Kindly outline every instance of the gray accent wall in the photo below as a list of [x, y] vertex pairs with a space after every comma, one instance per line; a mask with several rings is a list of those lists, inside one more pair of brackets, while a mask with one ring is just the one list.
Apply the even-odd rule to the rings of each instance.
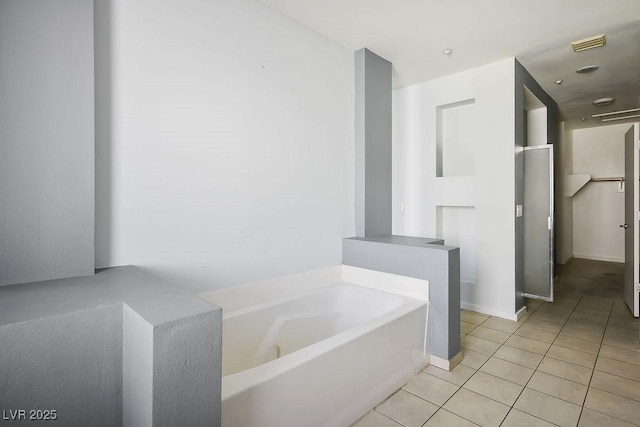
[[93, 49], [93, 0], [57, 0], [52, 2], [35, 0], [2, 0], [0, 7], [0, 285], [94, 274], [94, 82]]
[[355, 189], [355, 216], [356, 237], [389, 236], [392, 231], [392, 159], [391, 155], [392, 123], [392, 64], [364, 47], [355, 52], [355, 136], [356, 142], [355, 151], [356, 159], [355, 172], [356, 178]]
[[[524, 102], [524, 85], [547, 107], [547, 144], [556, 144], [558, 137], [559, 112], [557, 104], [543, 89], [516, 58], [515, 65], [515, 188], [515, 205], [522, 205], [524, 201], [524, 157], [522, 149], [526, 144], [526, 114]], [[516, 312], [524, 306], [524, 217], [515, 217], [515, 281]]]
[[173, 289], [165, 283], [135, 267], [122, 267], [102, 271], [93, 276], [73, 278], [0, 287], [0, 401], [4, 409], [57, 409], [57, 424], [67, 426], [173, 426], [177, 425], [215, 426], [221, 423], [221, 351], [222, 317], [221, 309], [193, 295]]

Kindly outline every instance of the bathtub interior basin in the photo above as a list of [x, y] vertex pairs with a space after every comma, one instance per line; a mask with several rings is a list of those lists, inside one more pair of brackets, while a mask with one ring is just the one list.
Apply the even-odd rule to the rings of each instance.
[[248, 310], [236, 310], [223, 318], [223, 376], [232, 375], [285, 356], [343, 332], [398, 308], [404, 303], [400, 296], [345, 283], [338, 283], [327, 287], [309, 292], [299, 297]]

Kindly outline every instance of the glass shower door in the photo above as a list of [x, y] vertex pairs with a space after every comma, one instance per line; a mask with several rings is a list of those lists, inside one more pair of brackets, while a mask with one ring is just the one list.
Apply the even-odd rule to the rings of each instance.
[[524, 288], [525, 296], [553, 302], [553, 145], [539, 145], [524, 147], [524, 200], [523, 209], [524, 231]]

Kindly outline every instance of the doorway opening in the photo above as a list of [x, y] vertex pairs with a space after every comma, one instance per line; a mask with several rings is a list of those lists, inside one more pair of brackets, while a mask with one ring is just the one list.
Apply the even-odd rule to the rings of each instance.
[[[630, 196], [633, 204], [634, 180], [625, 178], [625, 169], [630, 168], [633, 177], [634, 160], [633, 146], [630, 153], [626, 153], [625, 134], [633, 127], [632, 123], [574, 129], [561, 127], [560, 140], [556, 162], [560, 193], [556, 198], [555, 205], [558, 214], [557, 231], [556, 276], [554, 284], [555, 291], [618, 300], [625, 300], [625, 265], [627, 252], [633, 258], [638, 246], [631, 241], [631, 245], [625, 249], [625, 239], [635, 232], [624, 227], [634, 224], [634, 220], [625, 219], [625, 197]], [[638, 262], [631, 259], [629, 266], [633, 267]], [[630, 307], [633, 312], [636, 304], [631, 302]], [[632, 217], [634, 209], [630, 207]]]

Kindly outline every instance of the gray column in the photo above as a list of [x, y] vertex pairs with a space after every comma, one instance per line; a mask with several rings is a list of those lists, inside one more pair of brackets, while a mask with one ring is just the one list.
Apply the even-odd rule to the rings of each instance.
[[355, 218], [356, 237], [370, 237], [390, 235], [392, 226], [392, 201], [391, 197], [392, 187], [391, 131], [392, 127], [392, 66], [390, 62], [364, 48], [355, 52], [355, 123], [356, 151]]
[[34, 0], [2, 0], [0, 6], [0, 134], [0, 284], [5, 285], [60, 278], [94, 274], [94, 97], [93, 0], [61, 0], [53, 2]]

